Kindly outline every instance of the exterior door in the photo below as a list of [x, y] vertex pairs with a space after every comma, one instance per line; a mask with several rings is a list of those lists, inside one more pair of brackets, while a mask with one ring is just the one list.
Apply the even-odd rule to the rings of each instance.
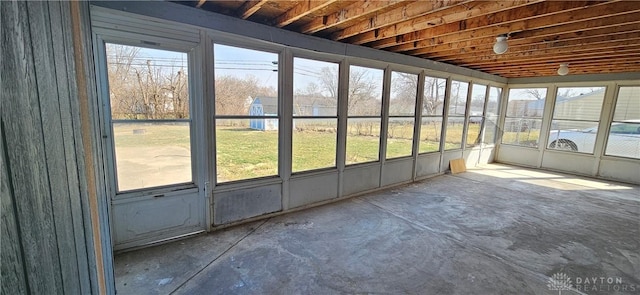
[[102, 83], [103, 127], [105, 150], [105, 157], [111, 201], [111, 224], [115, 250], [143, 245], [206, 230], [204, 179], [198, 164], [206, 162], [199, 155], [197, 124], [194, 118], [194, 106], [198, 100], [192, 89], [190, 81], [190, 61], [193, 57], [188, 50], [178, 50], [159, 47], [149, 48], [118, 41], [102, 41], [98, 42], [101, 57], [99, 69]]

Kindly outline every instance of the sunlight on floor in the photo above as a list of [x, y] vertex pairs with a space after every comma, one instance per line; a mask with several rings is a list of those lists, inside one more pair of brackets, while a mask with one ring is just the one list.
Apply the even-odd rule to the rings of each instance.
[[468, 172], [483, 175], [507, 179], [512, 179], [526, 183], [562, 190], [628, 190], [633, 189], [633, 186], [604, 180], [600, 180], [558, 173], [509, 166], [498, 164], [488, 164], [469, 169]]

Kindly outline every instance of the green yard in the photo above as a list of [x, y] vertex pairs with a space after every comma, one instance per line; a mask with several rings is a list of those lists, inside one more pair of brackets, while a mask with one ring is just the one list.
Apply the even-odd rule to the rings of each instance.
[[[278, 131], [259, 131], [242, 127], [218, 126], [216, 130], [217, 160], [218, 181], [230, 181], [267, 176], [277, 175], [278, 167]], [[179, 157], [182, 165], [190, 165], [189, 159], [184, 160], [188, 155], [190, 143], [187, 124], [115, 124], [114, 129], [119, 176], [124, 179], [140, 177], [139, 175], [127, 175], [126, 170], [134, 170], [138, 173], [165, 173], [161, 171], [146, 171], [137, 167], [133, 169], [127, 167], [128, 163], [136, 162], [141, 163], [157, 161], [161, 157], [166, 160], [175, 157], [176, 163]], [[304, 171], [335, 166], [337, 135], [334, 130], [318, 128], [307, 128], [294, 131], [292, 145], [293, 151], [292, 172]], [[356, 128], [350, 128], [347, 137], [346, 163], [351, 164], [377, 161], [379, 152], [379, 128]], [[391, 126], [394, 135], [388, 137], [386, 158], [410, 156], [412, 147], [412, 124]], [[430, 152], [439, 150], [439, 137], [440, 122], [423, 124], [420, 139], [420, 152]], [[462, 135], [462, 125], [455, 125], [449, 129], [447, 138], [455, 139], [444, 144], [446, 148], [459, 148]], [[469, 134], [478, 134], [479, 124], [471, 124]], [[175, 153], [177, 148], [184, 151], [180, 154]], [[148, 151], [149, 147], [154, 149], [153, 155]], [[182, 167], [181, 171], [187, 171], [189, 167]]]

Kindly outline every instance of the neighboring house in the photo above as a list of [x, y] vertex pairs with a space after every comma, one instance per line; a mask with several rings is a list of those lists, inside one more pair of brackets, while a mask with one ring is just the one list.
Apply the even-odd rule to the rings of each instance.
[[569, 118], [573, 120], [587, 120], [600, 117], [601, 108], [604, 100], [605, 91], [604, 90], [596, 91], [586, 94], [582, 94], [571, 97], [558, 97], [556, 100], [553, 118]]
[[[250, 119], [250, 129], [267, 131], [272, 130], [278, 130], [278, 121], [277, 117], [278, 113], [278, 97], [256, 97], [253, 100], [249, 108], [249, 116], [272, 116], [275, 118], [254, 118]], [[296, 96], [293, 108], [293, 116], [336, 116], [337, 110], [335, 103], [333, 103], [324, 98], [301, 96]], [[293, 128], [295, 128], [295, 119]]]

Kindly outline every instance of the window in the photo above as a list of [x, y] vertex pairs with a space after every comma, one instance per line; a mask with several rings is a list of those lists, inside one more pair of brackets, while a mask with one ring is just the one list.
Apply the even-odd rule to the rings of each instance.
[[190, 104], [188, 86], [188, 57], [186, 53], [107, 43], [106, 48], [106, 55], [109, 89], [117, 190], [120, 192], [146, 188], [193, 182], [191, 157]]
[[278, 54], [273, 53], [224, 45], [214, 44], [215, 101], [216, 155], [217, 182], [221, 183], [270, 176], [278, 175], [278, 140], [279, 118], [278, 83]]
[[484, 110], [486, 95], [487, 86], [484, 85], [474, 84], [472, 88], [470, 107], [469, 119], [467, 127], [466, 147], [472, 147], [480, 145], [481, 141], [481, 129], [484, 119]]
[[507, 108], [502, 139], [502, 143], [530, 147], [538, 147], [538, 142], [542, 120], [547, 90], [546, 88], [528, 88], [524, 89], [510, 89], [507, 104]]
[[597, 129], [605, 93], [605, 87], [578, 88], [574, 87], [562, 87], [557, 89], [554, 111], [548, 141], [548, 149], [564, 150], [585, 153], [593, 153], [597, 133]]
[[462, 146], [462, 140], [464, 132], [464, 124], [469, 84], [466, 82], [452, 81], [451, 88], [450, 102], [448, 112], [447, 126], [445, 140], [445, 150], [456, 149], [460, 149]]
[[391, 82], [389, 108], [389, 115], [386, 157], [387, 159], [412, 155], [414, 126], [418, 76], [414, 74], [403, 73], [395, 71], [391, 73]]
[[606, 155], [616, 156], [640, 159], [640, 86], [624, 86], [619, 88], [615, 107], [613, 120], [611, 124], [605, 151]]
[[440, 145], [444, 104], [446, 88], [446, 79], [431, 77], [425, 77], [424, 94], [422, 109], [422, 120], [421, 124], [419, 149], [419, 153], [436, 152], [440, 150]]
[[488, 100], [485, 113], [484, 130], [483, 142], [487, 144], [494, 144], [496, 140], [496, 135], [498, 120], [500, 101], [502, 94], [503, 89], [496, 87], [490, 87], [489, 92]]
[[295, 57], [294, 62], [294, 89], [293, 106], [292, 171], [296, 172], [334, 167], [336, 166], [337, 127], [337, 109], [339, 65], [335, 63], [299, 58]]
[[379, 161], [380, 134], [382, 101], [382, 86], [384, 75], [383, 70], [354, 66], [350, 66], [348, 100], [348, 109], [346, 151], [346, 164], [352, 164]]

